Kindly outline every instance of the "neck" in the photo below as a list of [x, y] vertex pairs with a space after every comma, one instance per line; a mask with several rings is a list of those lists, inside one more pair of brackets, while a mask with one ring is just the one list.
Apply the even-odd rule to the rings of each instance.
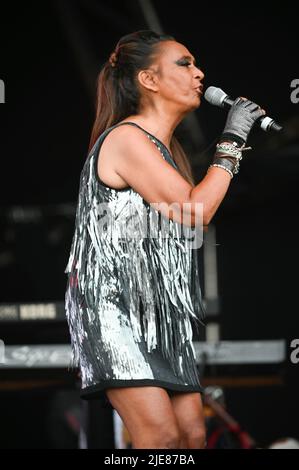
[[170, 149], [170, 145], [173, 134], [174, 131], [184, 116], [163, 110], [146, 109], [138, 114], [130, 116], [124, 120], [134, 122], [142, 127], [150, 133], [159, 139], [168, 149]]

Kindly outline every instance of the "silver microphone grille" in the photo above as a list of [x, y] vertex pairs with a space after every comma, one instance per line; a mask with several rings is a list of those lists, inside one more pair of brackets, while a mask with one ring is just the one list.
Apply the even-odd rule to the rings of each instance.
[[228, 95], [221, 89], [213, 86], [209, 86], [211, 87], [208, 87], [204, 95], [204, 98], [211, 104], [216, 106], [220, 106], [222, 107], [224, 99]]

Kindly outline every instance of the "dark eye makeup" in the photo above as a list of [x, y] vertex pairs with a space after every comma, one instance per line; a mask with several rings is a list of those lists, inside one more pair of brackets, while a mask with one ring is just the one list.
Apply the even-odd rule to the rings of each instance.
[[[178, 65], [183, 66], [188, 66], [192, 65], [192, 61], [188, 58], [182, 58], [176, 61], [177, 66]], [[194, 60], [193, 65], [196, 66], [196, 62]]]
[[185, 59], [181, 59], [181, 60], [176, 61], [176, 64], [182, 66], [187, 66], [191, 65], [191, 62]]

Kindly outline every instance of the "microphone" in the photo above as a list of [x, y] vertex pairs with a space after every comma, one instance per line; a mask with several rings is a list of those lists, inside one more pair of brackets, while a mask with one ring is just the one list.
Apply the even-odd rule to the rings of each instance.
[[[231, 107], [234, 102], [222, 89], [213, 86], [209, 86], [204, 94], [204, 98], [211, 104], [220, 107]], [[267, 116], [265, 116], [258, 119], [257, 122], [264, 131], [268, 131], [273, 130], [277, 132], [282, 131], [282, 126], [277, 123], [271, 118]]]

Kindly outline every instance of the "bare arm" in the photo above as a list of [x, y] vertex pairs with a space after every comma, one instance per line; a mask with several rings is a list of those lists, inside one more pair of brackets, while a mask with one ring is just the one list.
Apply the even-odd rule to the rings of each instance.
[[212, 167], [200, 183], [193, 188], [191, 192], [190, 198], [192, 202], [204, 202], [204, 225], [208, 225], [211, 220], [216, 212], [219, 206], [224, 198], [230, 184], [231, 178], [227, 171], [217, 167]]
[[[223, 169], [214, 167], [210, 169], [208, 173], [199, 184], [193, 187], [182, 177], [178, 171], [165, 161], [156, 146], [147, 137], [143, 132], [130, 126], [121, 126], [110, 132], [103, 144], [107, 141], [110, 151], [113, 156], [112, 164], [115, 171], [126, 183], [136, 191], [149, 203], [165, 203], [169, 205], [177, 203], [179, 210], [174, 210], [170, 218], [181, 221], [182, 214], [187, 212], [191, 217], [191, 225], [195, 220], [195, 203], [203, 203], [203, 224], [207, 225], [215, 213], [226, 193], [231, 179], [228, 173]], [[164, 214], [169, 216], [169, 212]]]

